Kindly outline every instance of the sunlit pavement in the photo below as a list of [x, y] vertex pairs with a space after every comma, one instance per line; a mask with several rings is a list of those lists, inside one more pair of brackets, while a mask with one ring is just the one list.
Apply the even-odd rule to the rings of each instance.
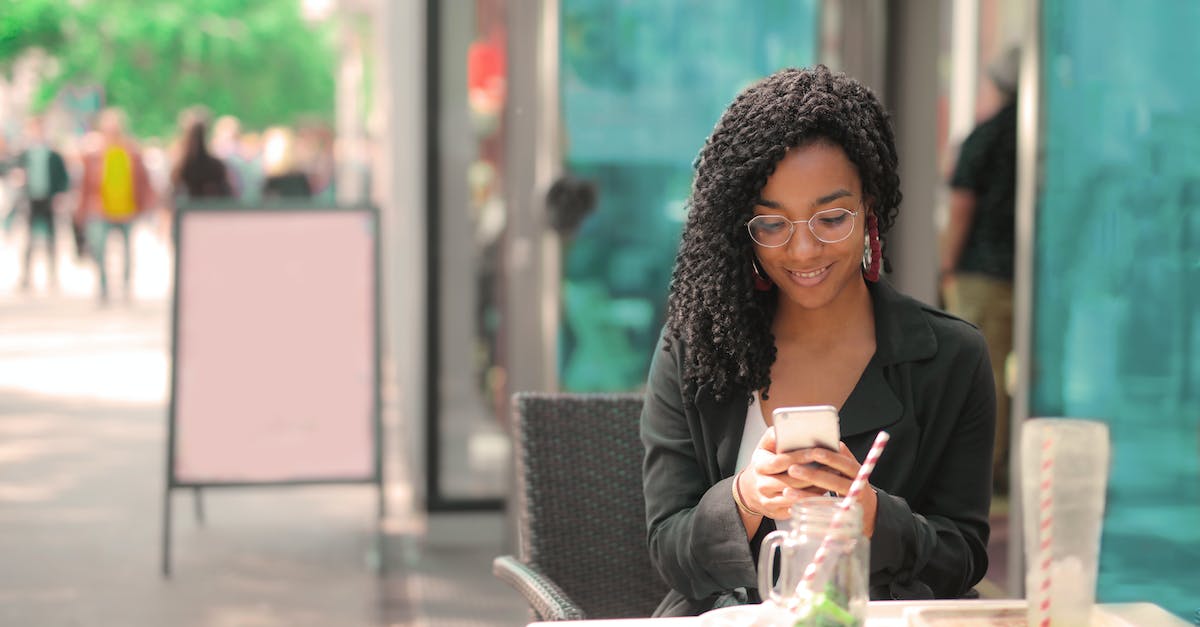
[[[404, 464], [391, 463], [385, 575], [373, 571], [374, 491], [362, 486], [212, 489], [204, 492], [205, 523], [195, 520], [191, 493], [176, 493], [172, 579], [160, 577], [169, 345], [170, 250], [151, 227], [136, 230], [134, 292], [126, 302], [116, 279], [112, 302], [102, 307], [95, 298], [93, 269], [62, 245], [59, 290], [50, 294], [39, 271], [28, 294], [18, 290], [20, 235], [9, 235], [0, 245], [0, 625], [251, 626], [449, 624], [506, 626], [525, 622], [525, 607], [489, 573], [490, 558], [503, 550], [501, 516], [455, 516], [428, 520], [412, 514]], [[401, 446], [391, 438], [389, 460], [398, 459]]]

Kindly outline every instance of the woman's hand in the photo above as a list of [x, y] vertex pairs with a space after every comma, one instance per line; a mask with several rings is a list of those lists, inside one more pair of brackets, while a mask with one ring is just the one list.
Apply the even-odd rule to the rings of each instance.
[[750, 461], [737, 477], [739, 494], [748, 508], [776, 520], [785, 520], [791, 517], [790, 507], [802, 498], [825, 495], [826, 489], [815, 485], [811, 480], [793, 476], [789, 472], [789, 468], [808, 461], [801, 461], [804, 450], [782, 454], [776, 453], [776, 441], [774, 427], [769, 427], [761, 438]]
[[[849, 450], [844, 443], [839, 443], [841, 451], [835, 452], [822, 448], [804, 449], [793, 454], [797, 459], [797, 463], [788, 467], [787, 474], [793, 479], [820, 489], [820, 494], [830, 490], [843, 497], [848, 493], [854, 478], [857, 474], [861, 465]], [[858, 495], [857, 499], [863, 510], [863, 530], [866, 537], [871, 537], [874, 530], [878, 501], [875, 491], [868, 484]]]

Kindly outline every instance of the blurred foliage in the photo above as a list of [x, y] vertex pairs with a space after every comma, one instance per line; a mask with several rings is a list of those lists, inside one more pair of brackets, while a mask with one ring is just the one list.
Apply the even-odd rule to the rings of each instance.
[[0, 0], [0, 71], [8, 78], [12, 68], [12, 63], [25, 51], [31, 48], [55, 49], [62, 44], [62, 32], [60, 26], [62, 18], [62, 3], [45, 0]]
[[133, 132], [142, 135], [174, 135], [177, 116], [186, 107], [205, 104], [214, 114], [234, 114], [249, 128], [296, 121], [297, 117], [332, 119], [336, 57], [331, 24], [309, 24], [302, 16], [299, 0], [0, 0], [0, 71], [9, 72], [15, 59], [31, 48], [43, 48], [56, 62], [42, 85], [35, 107], [40, 108], [53, 101], [61, 90], [71, 85], [95, 85], [103, 89], [107, 104], [121, 106], [128, 113]]

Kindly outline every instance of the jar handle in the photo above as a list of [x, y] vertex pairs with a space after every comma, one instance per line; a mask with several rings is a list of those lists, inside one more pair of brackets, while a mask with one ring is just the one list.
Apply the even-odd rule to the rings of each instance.
[[758, 577], [758, 587], [760, 596], [765, 601], [770, 601], [778, 605], [782, 606], [782, 596], [777, 592], [773, 581], [774, 565], [776, 549], [781, 549], [788, 536], [787, 532], [780, 530], [775, 530], [766, 536], [761, 544], [759, 560]]

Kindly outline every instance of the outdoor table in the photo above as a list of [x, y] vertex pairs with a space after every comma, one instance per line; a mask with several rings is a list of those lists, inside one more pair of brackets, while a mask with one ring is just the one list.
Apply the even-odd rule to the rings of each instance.
[[[1189, 624], [1156, 605], [1143, 603], [1101, 603], [1096, 605], [1093, 623], [1094, 627], [1189, 627]], [[874, 601], [869, 603], [866, 627], [907, 627], [905, 613], [909, 608], [940, 607], [950, 608], [969, 607], [1020, 608], [1025, 606], [1025, 600], [957, 600], [935, 601]], [[733, 623], [725, 621], [709, 621], [702, 617], [693, 617], [625, 619], [547, 622], [532, 622], [528, 627], [555, 627], [561, 625], [578, 625], [582, 627], [707, 627], [710, 623], [714, 626], [732, 627]]]

